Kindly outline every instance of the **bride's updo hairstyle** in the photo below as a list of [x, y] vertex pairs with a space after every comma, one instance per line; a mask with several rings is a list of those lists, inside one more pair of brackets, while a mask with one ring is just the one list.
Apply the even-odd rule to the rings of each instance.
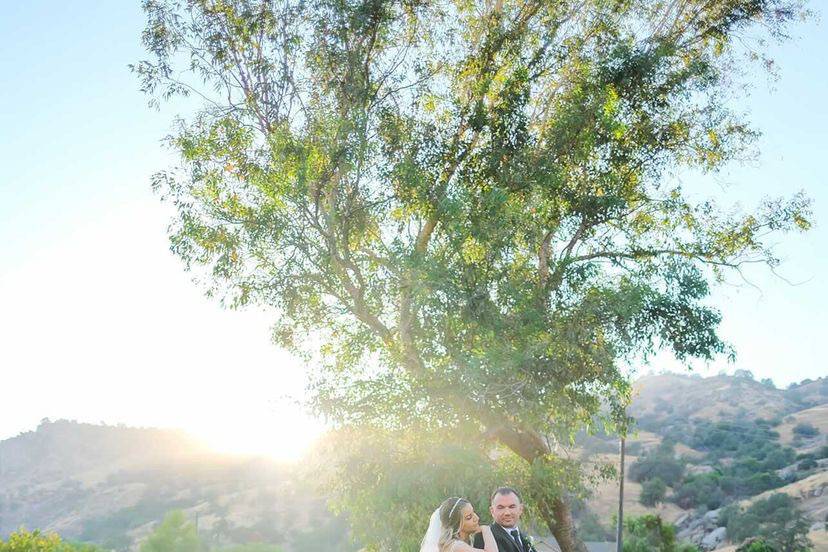
[[439, 541], [439, 548], [442, 552], [453, 541], [459, 539], [459, 534], [462, 521], [462, 511], [466, 505], [471, 504], [468, 500], [458, 497], [452, 497], [445, 500], [441, 505], [439, 509], [439, 515], [442, 529]]

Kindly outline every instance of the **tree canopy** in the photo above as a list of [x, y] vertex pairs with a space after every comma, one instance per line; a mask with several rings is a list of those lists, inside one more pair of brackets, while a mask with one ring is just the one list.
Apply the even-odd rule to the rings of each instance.
[[671, 524], [664, 522], [659, 516], [651, 515], [629, 518], [624, 521], [624, 533], [623, 552], [699, 552], [699, 548], [690, 543], [677, 541], [675, 529]]
[[194, 524], [188, 520], [183, 511], [177, 510], [168, 513], [157, 527], [141, 545], [140, 552], [200, 552], [206, 548], [199, 538]]
[[4, 541], [0, 539], [0, 552], [102, 552], [102, 549], [90, 544], [76, 544], [65, 541], [58, 535], [54, 533], [45, 533], [37, 530], [33, 531], [29, 531], [23, 529], [14, 532]]
[[805, 514], [801, 512], [792, 497], [783, 493], [777, 493], [757, 501], [745, 508], [735, 505], [728, 506], [723, 513], [723, 520], [726, 524], [728, 537], [734, 542], [741, 542], [748, 538], [759, 537], [769, 547], [787, 552], [810, 551], [813, 546], [808, 536], [811, 522]]
[[[802, 195], [769, 199], [753, 212], [740, 212], [682, 189], [675, 177], [683, 171], [711, 172], [749, 154], [756, 132], [727, 106], [744, 57], [761, 59], [762, 40], [781, 38], [802, 9], [797, 1], [507, 0], [465, 1], [433, 0], [144, 0], [148, 20], [143, 40], [151, 57], [133, 67], [155, 103], [183, 93], [197, 99], [203, 109], [179, 126], [168, 142], [180, 155], [180, 166], [156, 174], [152, 185], [178, 210], [170, 231], [172, 250], [201, 275], [210, 292], [229, 305], [266, 304], [278, 313], [273, 335], [278, 343], [308, 358], [315, 370], [312, 404], [338, 423], [368, 426], [392, 433], [416, 428], [455, 435], [459, 441], [496, 443], [538, 472], [558, 462], [557, 451], [608, 405], [608, 421], [622, 423], [630, 388], [619, 367], [626, 361], [665, 347], [682, 359], [730, 352], [716, 333], [721, 313], [705, 303], [710, 282], [749, 263], [777, 264], [767, 236], [810, 227], [809, 201]], [[585, 550], [577, 539], [564, 495], [538, 494], [532, 504], [566, 551]]]

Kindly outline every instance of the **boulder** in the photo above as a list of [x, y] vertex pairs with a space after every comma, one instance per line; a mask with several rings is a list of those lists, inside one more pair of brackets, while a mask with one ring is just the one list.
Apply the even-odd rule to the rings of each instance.
[[683, 513], [675, 520], [674, 525], [679, 530], [683, 529], [690, 521], [692, 517], [692, 513]]
[[776, 474], [784, 481], [795, 481], [798, 468], [798, 463], [776, 470]]
[[717, 510], [712, 510], [707, 512], [703, 517], [703, 519], [706, 525], [709, 524], [717, 525], [720, 515], [720, 509], [715, 509]]
[[726, 540], [726, 528], [722, 527], [718, 527], [703, 538], [700, 544], [706, 550], [713, 550], [716, 548]]

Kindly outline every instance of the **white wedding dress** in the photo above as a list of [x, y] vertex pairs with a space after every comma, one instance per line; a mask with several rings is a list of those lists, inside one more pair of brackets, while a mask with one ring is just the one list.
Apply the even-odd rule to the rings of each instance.
[[441, 531], [441, 523], [439, 517], [439, 508], [434, 511], [430, 518], [429, 525], [424, 537], [421, 542], [420, 552], [439, 552], [439, 539]]

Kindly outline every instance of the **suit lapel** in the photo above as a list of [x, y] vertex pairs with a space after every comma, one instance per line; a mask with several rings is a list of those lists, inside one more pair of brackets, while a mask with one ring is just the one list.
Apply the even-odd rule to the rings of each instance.
[[499, 540], [508, 546], [508, 550], [499, 550], [499, 552], [523, 552], [508, 532], [502, 527], [494, 523], [493, 535], [501, 535]]

